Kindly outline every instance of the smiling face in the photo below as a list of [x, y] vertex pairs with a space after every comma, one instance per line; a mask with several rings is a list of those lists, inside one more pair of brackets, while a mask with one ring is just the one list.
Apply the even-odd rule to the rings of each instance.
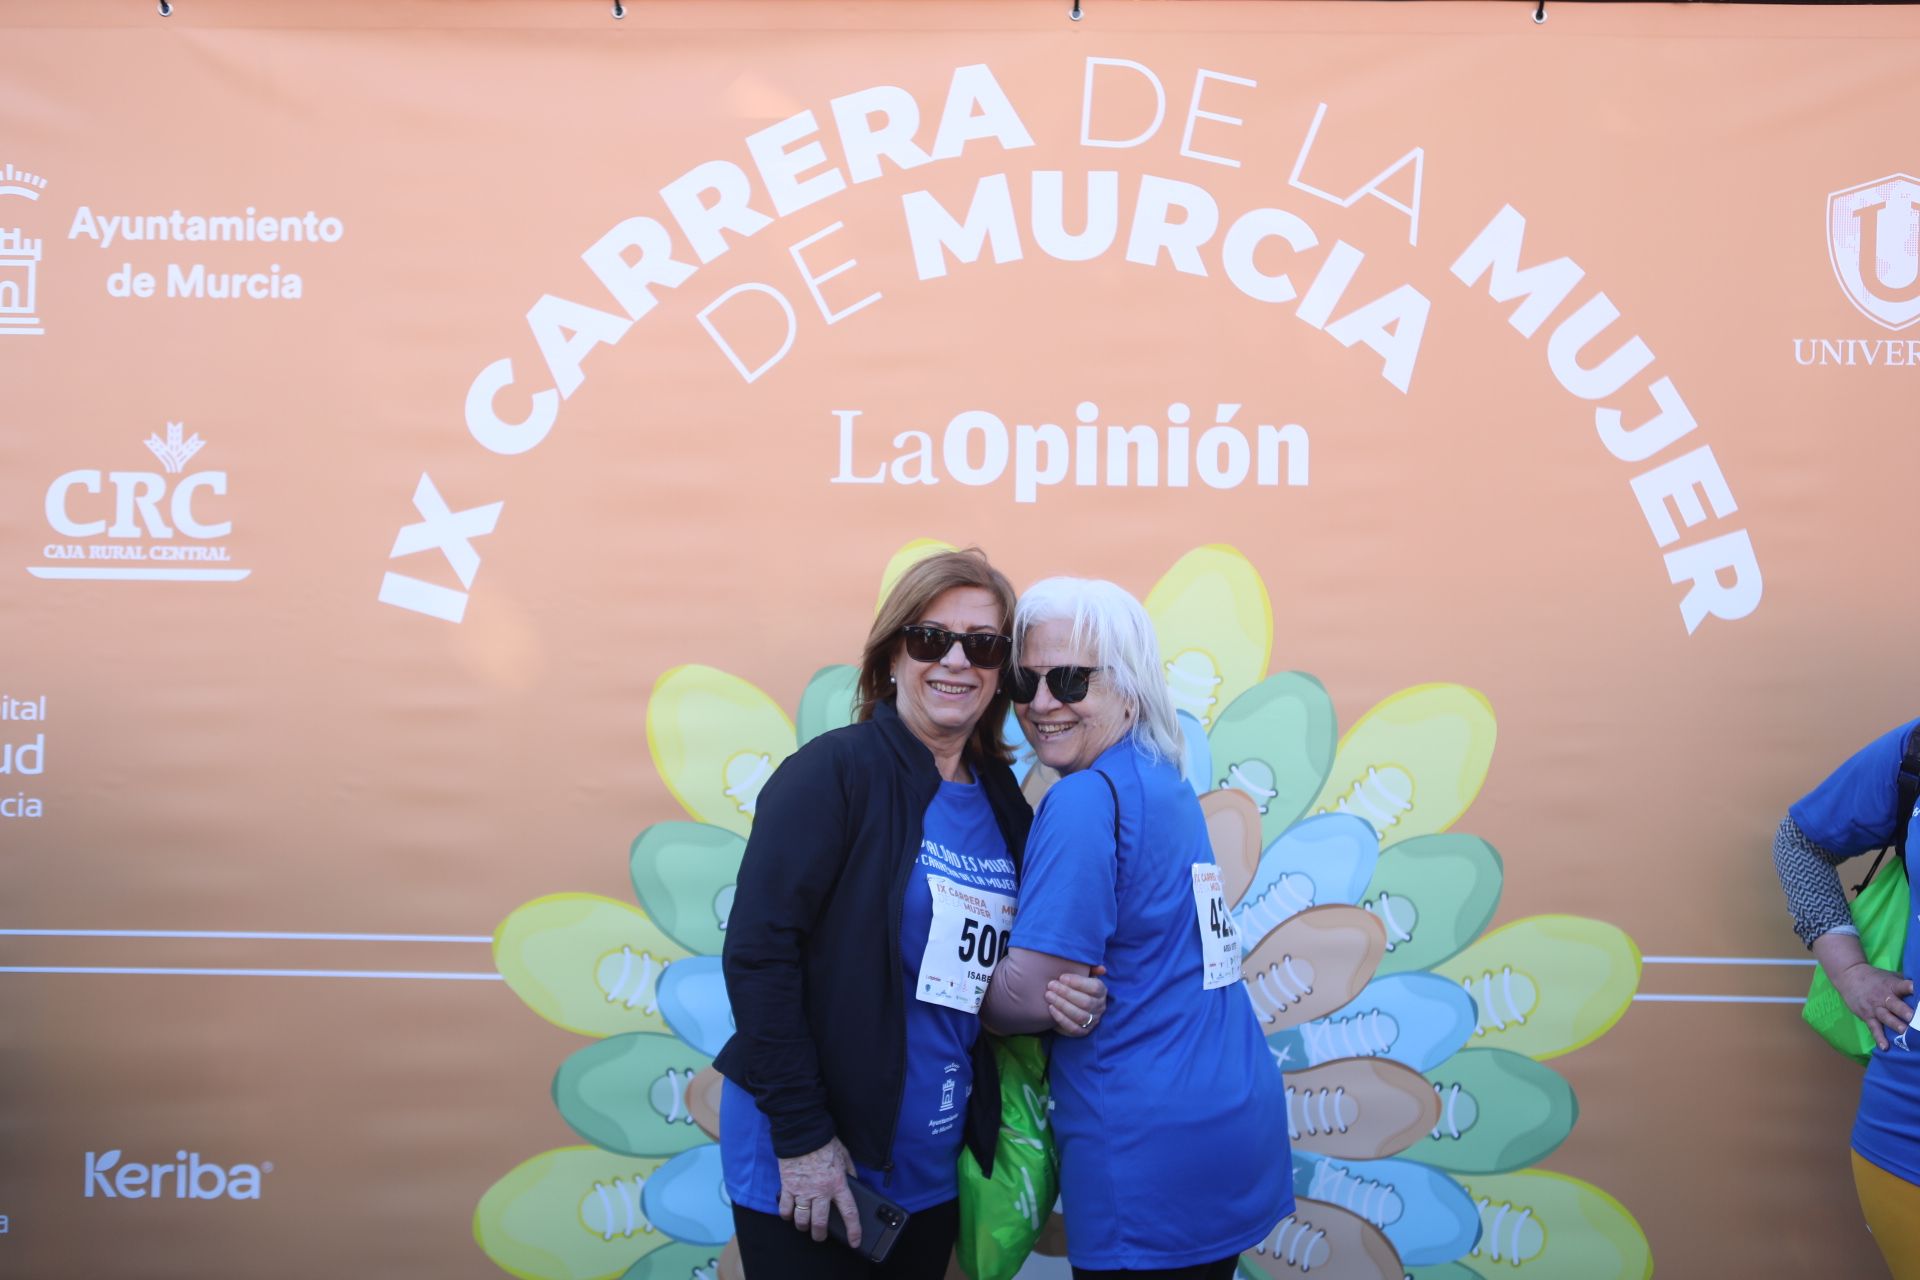
[[[919, 662], [906, 655], [904, 641], [896, 647], [891, 670], [896, 691], [896, 708], [908, 728], [937, 755], [957, 751], [976, 726], [999, 685], [1000, 671], [971, 666], [956, 641], [937, 662]], [[912, 621], [959, 633], [1004, 634], [1001, 608], [993, 593], [981, 588], [959, 587], [941, 593]]]
[[[1130, 710], [1101, 670], [1094, 672], [1086, 698], [1073, 704], [1061, 704], [1043, 678], [1039, 679], [1036, 695], [1031, 703], [1016, 707], [1016, 714], [1040, 761], [1064, 775], [1089, 766], [1109, 747], [1120, 740], [1132, 725]], [[1055, 666], [1097, 666], [1094, 655], [1071, 644], [1071, 624], [1065, 619], [1037, 622], [1025, 632], [1019, 664], [1037, 677]]]

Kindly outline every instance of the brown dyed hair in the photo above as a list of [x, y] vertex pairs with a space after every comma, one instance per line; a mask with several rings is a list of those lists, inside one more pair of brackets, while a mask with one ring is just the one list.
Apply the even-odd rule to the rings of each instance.
[[[899, 634], [901, 628], [921, 620], [931, 603], [944, 592], [957, 588], [978, 588], [993, 594], [999, 606], [1001, 634], [1010, 634], [1016, 598], [1010, 582], [978, 548], [936, 554], [916, 563], [903, 572], [878, 611], [863, 650], [858, 681], [856, 720], [868, 720], [876, 703], [893, 700], [896, 694], [889, 673], [904, 643]], [[968, 743], [969, 754], [984, 761], [1006, 763], [1012, 758], [1001, 734], [1010, 702], [1004, 673]]]

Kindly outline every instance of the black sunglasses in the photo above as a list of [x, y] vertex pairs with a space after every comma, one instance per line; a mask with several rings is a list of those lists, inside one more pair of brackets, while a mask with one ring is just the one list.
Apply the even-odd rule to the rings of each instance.
[[[1077, 704], [1088, 696], [1091, 676], [1101, 668], [1084, 666], [1055, 666], [1044, 672], [1044, 680], [1055, 699], [1062, 704]], [[1023, 705], [1030, 704], [1037, 695], [1042, 676], [1029, 668], [1016, 666], [1008, 674], [1007, 680], [1009, 695], [1013, 702]]]
[[988, 632], [958, 633], [928, 624], [910, 624], [901, 628], [906, 655], [914, 661], [932, 663], [942, 661], [957, 641], [967, 662], [974, 667], [997, 669], [1003, 666], [1010, 654], [1011, 640], [1009, 636]]

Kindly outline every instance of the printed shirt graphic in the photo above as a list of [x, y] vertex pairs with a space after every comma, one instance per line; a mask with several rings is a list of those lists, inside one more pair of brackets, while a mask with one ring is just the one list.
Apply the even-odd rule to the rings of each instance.
[[[1790, 816], [1811, 841], [1836, 854], [1858, 854], [1890, 844], [1898, 824], [1908, 824], [1908, 851], [1920, 851], [1920, 824], [1911, 813], [1897, 812], [1899, 770], [1906, 738], [1920, 726], [1917, 719], [1872, 741], [1790, 809]], [[1893, 1037], [1887, 1050], [1873, 1050], [1864, 1076], [1851, 1147], [1871, 1163], [1910, 1182], [1920, 1183], [1920, 1032]], [[1901, 962], [1903, 975], [1920, 983], [1920, 928], [1914, 925], [1920, 910], [1920, 884], [1910, 873], [1909, 925]]]
[[[944, 1203], [957, 1195], [957, 1161], [963, 1138], [967, 1101], [972, 1089], [971, 1051], [980, 1029], [977, 1014], [909, 998], [906, 1023], [906, 1079], [893, 1147], [891, 1173], [856, 1164], [857, 1176], [911, 1212]], [[1014, 866], [980, 785], [944, 782], [925, 815], [921, 850], [905, 887], [899, 945], [908, 992], [914, 991], [934, 918], [929, 875], [975, 890], [1010, 895], [1018, 892]], [[721, 1121], [726, 1191], [735, 1203], [765, 1213], [778, 1212], [779, 1178], [769, 1124], [750, 1094], [729, 1080], [724, 1086]]]
[[[1148, 759], [1128, 738], [1102, 754], [1093, 766], [1056, 782], [1041, 804], [1027, 847], [1013, 945], [1108, 968], [1109, 1006], [1100, 1027], [1088, 1038], [1055, 1040], [1051, 1074], [1071, 1263], [1089, 1269], [1179, 1268], [1220, 1258], [1256, 1244], [1293, 1206], [1284, 1086], [1241, 983], [1205, 990], [1201, 941], [1196, 927], [1193, 864], [1214, 861], [1202, 813], [1190, 785], [1173, 765]], [[1116, 854], [1115, 802], [1099, 772], [1114, 782], [1119, 816]]]

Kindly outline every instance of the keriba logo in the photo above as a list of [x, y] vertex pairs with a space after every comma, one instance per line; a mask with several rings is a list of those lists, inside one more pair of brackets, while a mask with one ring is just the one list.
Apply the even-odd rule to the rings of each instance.
[[1920, 179], [1900, 172], [1831, 194], [1828, 203], [1828, 243], [1833, 269], [1848, 299], [1869, 319], [1895, 332], [1920, 322]]
[[116, 1149], [98, 1153], [86, 1152], [85, 1197], [140, 1199], [144, 1198], [260, 1200], [263, 1176], [274, 1169], [271, 1161], [260, 1164], [239, 1163], [229, 1167], [203, 1160], [199, 1152], [177, 1151], [175, 1163], [122, 1163], [122, 1150]]

